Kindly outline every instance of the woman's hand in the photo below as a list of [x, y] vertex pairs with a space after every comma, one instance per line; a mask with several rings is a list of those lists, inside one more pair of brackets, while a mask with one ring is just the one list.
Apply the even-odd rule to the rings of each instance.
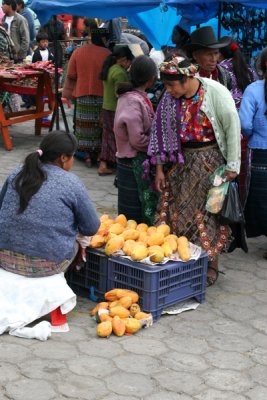
[[164, 189], [165, 189], [166, 185], [165, 175], [163, 171], [163, 166], [161, 165], [157, 165], [156, 167], [156, 171], [155, 182], [156, 190], [161, 193]]
[[236, 178], [238, 174], [236, 172], [225, 170], [224, 176], [225, 175], [227, 181], [231, 182], [232, 181]]

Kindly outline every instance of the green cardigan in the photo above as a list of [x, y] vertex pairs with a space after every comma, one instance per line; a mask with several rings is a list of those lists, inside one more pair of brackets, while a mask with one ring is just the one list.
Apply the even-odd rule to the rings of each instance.
[[227, 164], [226, 167], [227, 170], [239, 173], [240, 171], [241, 155], [241, 130], [239, 117], [235, 105], [234, 101], [229, 91], [224, 86], [213, 80], [206, 78], [197, 77], [198, 80], [202, 82], [204, 89], [203, 104], [202, 102], [201, 110], [206, 114], [212, 125], [217, 142], [221, 152], [225, 159]]
[[103, 81], [104, 86], [103, 109], [111, 111], [115, 111], [116, 110], [117, 102], [117, 97], [116, 92], [118, 83], [124, 82], [128, 82], [128, 76], [127, 72], [124, 68], [117, 64], [114, 64], [114, 65], [110, 67], [108, 74], [107, 80]]

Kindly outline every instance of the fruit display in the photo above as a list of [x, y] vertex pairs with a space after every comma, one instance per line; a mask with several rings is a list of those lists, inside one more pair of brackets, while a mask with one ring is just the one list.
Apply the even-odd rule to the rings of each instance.
[[152, 314], [145, 313], [141, 311], [138, 302], [139, 297], [137, 293], [131, 290], [118, 288], [109, 291], [105, 293], [105, 298], [106, 302], [99, 303], [90, 311], [90, 315], [97, 321], [96, 332], [99, 337], [109, 337], [112, 333], [117, 336], [130, 335], [134, 334], [140, 330], [143, 326], [151, 326], [153, 322]]
[[124, 214], [120, 214], [113, 220], [109, 215], [105, 214], [100, 217], [101, 224], [98, 231], [91, 239], [89, 247], [94, 248], [104, 248], [105, 255], [110, 256], [115, 253], [128, 256], [134, 261], [139, 262], [147, 258], [153, 263], [161, 263], [166, 259], [171, 259], [174, 253], [177, 253], [182, 261], [187, 261], [191, 258], [189, 243], [186, 237], [178, 237], [174, 234], [171, 234], [171, 230], [169, 226], [165, 224], [157, 226], [149, 226], [144, 223], [137, 224], [135, 220], [127, 220]]

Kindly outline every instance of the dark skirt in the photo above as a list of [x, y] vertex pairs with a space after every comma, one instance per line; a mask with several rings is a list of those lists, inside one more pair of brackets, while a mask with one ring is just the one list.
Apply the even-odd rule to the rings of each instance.
[[114, 111], [106, 110], [103, 109], [102, 112], [103, 129], [102, 132], [102, 142], [101, 149], [100, 160], [108, 162], [115, 163], [116, 161], [116, 145], [114, 132], [113, 130], [115, 113]]
[[84, 96], [76, 99], [75, 129], [75, 134], [77, 138], [78, 142], [78, 149], [80, 150], [89, 152], [90, 151], [99, 153], [101, 149], [102, 124], [101, 119], [102, 106], [103, 98], [99, 96]]
[[156, 225], [165, 222], [171, 227], [171, 231], [179, 236], [185, 235], [191, 242], [201, 246], [207, 251], [210, 261], [216, 259], [220, 252], [228, 247], [230, 237], [230, 231], [229, 227], [220, 225], [217, 216], [206, 211], [205, 208], [208, 192], [212, 185], [210, 181], [210, 175], [221, 165], [225, 163], [217, 144], [197, 148], [183, 148], [184, 164], [176, 164], [167, 172], [166, 176], [167, 186], [161, 197], [158, 207], [158, 212], [156, 218]]
[[256, 237], [262, 235], [267, 235], [267, 150], [252, 150], [251, 172], [251, 176], [249, 192], [245, 210], [246, 229], [247, 237]]
[[118, 197], [118, 213], [123, 214], [129, 219], [133, 219], [138, 223], [146, 223], [149, 225], [153, 225], [157, 205], [159, 196], [157, 192], [155, 192], [152, 186], [152, 180], [144, 178], [144, 170], [143, 163], [148, 156], [144, 153], [138, 153], [136, 157], [129, 159], [125, 158], [121, 159], [117, 159], [117, 175]]

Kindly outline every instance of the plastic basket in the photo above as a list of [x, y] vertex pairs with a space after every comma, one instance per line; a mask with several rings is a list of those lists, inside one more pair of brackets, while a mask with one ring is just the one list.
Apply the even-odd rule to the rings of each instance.
[[169, 262], [165, 265], [151, 266], [144, 264], [132, 262], [127, 259], [119, 257], [113, 257], [109, 258], [108, 271], [108, 280], [107, 289], [120, 288], [131, 289], [137, 292], [140, 297], [139, 303], [143, 311], [152, 313], [155, 320], [159, 318], [164, 308], [186, 299], [194, 298], [201, 303], [205, 300], [206, 279], [207, 267], [207, 257], [205, 253], [202, 253], [201, 258], [196, 261], [190, 261], [186, 263], [180, 262]]
[[66, 274], [66, 279], [69, 285], [75, 293], [75, 294], [80, 296], [89, 298], [94, 301], [98, 301], [104, 299], [104, 295], [107, 290], [107, 277], [108, 259], [106, 255], [99, 250], [87, 248], [86, 253], [86, 262], [84, 267], [78, 271], [74, 269], [69, 270]]

